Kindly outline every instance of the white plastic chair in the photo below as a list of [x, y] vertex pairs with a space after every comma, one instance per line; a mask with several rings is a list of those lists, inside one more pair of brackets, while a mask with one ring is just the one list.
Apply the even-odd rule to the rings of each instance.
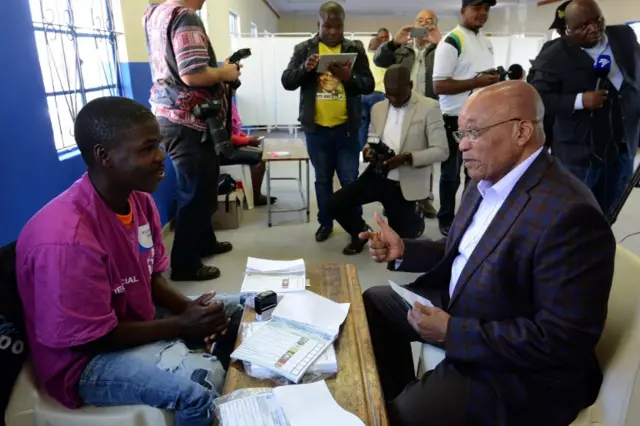
[[[581, 412], [578, 417], [570, 426], [636, 426], [640, 424], [640, 258], [622, 246], [618, 246], [616, 251], [614, 279], [608, 307], [608, 315], [603, 333], [596, 349], [597, 355], [604, 372], [604, 379], [598, 398], [594, 404]], [[423, 345], [418, 367], [419, 375], [436, 367], [445, 357], [444, 351], [427, 344]]]
[[6, 426], [174, 426], [174, 414], [153, 407], [140, 405], [105, 407], [86, 406], [78, 409], [72, 410], [65, 408], [38, 388], [32, 363], [28, 360], [22, 370], [13, 389], [12, 395], [5, 413], [5, 420]]

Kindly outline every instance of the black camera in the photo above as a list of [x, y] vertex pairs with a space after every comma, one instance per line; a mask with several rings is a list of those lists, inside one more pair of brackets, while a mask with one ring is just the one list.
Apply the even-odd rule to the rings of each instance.
[[496, 71], [499, 77], [499, 81], [506, 81], [506, 80], [508, 76], [508, 71], [502, 66], [498, 66], [496, 69]]
[[[245, 48], [239, 50], [232, 54], [229, 59], [229, 63], [235, 65], [239, 68], [240, 61], [245, 59], [251, 56], [251, 51], [249, 48]], [[236, 90], [240, 87], [241, 83], [239, 79], [229, 83], [230, 89]]]
[[394, 151], [377, 136], [368, 136], [368, 145], [370, 148], [372, 155], [371, 164], [370, 166], [374, 172], [385, 177], [389, 174], [389, 167], [383, 163], [392, 158], [396, 155]]
[[192, 111], [195, 117], [206, 122], [207, 124], [208, 131], [214, 144], [216, 154], [219, 156], [223, 155], [227, 157], [232, 156], [234, 148], [230, 140], [228, 131], [225, 129], [223, 120], [220, 118], [223, 105], [221, 100], [210, 100], [206, 102], [198, 105]]

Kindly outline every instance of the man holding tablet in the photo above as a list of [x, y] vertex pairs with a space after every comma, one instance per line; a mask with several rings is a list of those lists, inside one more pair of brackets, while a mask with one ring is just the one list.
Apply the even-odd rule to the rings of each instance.
[[[333, 177], [336, 171], [342, 187], [358, 179], [360, 146], [358, 135], [362, 112], [360, 96], [372, 93], [374, 89], [374, 82], [363, 46], [343, 38], [345, 11], [337, 2], [331, 1], [322, 5], [319, 11], [318, 35], [296, 46], [292, 57], [282, 76], [283, 88], [293, 91], [300, 88], [300, 121], [306, 136], [307, 149], [315, 171], [315, 186], [318, 209], [319, 227], [315, 236], [317, 242], [327, 241], [333, 229], [333, 219], [330, 215], [327, 206], [333, 192]], [[322, 55], [333, 55], [323, 59]]]

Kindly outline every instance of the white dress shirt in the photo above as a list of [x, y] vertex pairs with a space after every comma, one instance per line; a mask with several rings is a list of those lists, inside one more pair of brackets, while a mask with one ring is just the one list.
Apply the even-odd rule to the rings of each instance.
[[[382, 137], [382, 141], [390, 147], [394, 151], [396, 155], [400, 154], [402, 130], [407, 108], [408, 103], [399, 108], [393, 107], [390, 103], [386, 121]], [[397, 168], [390, 171], [387, 178], [391, 180], [399, 181], [399, 172]]]
[[[624, 80], [623, 74], [616, 61], [610, 46], [607, 35], [604, 33], [602, 40], [595, 46], [591, 48], [582, 48], [595, 62], [600, 55], [607, 55], [612, 59], [611, 68], [608, 75], [608, 78], [612, 85], [619, 91]], [[582, 102], [583, 94], [581, 93], [576, 96], [574, 110], [580, 110], [584, 109], [583, 100]]]
[[478, 190], [483, 198], [474, 216], [470, 225], [465, 232], [462, 238], [458, 249], [459, 253], [454, 260], [451, 271], [451, 278], [449, 288], [450, 297], [452, 296], [461, 274], [468, 260], [499, 210], [519, 180], [534, 161], [544, 149], [540, 148], [496, 183], [493, 185], [487, 181], [480, 181], [477, 186]]

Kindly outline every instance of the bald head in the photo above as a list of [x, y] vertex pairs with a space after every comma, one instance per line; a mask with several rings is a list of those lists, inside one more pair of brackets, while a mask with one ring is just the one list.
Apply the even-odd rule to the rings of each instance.
[[459, 122], [461, 135], [459, 148], [463, 153], [463, 157], [470, 176], [476, 180], [486, 180], [495, 183], [515, 167], [544, 145], [545, 136], [543, 127], [544, 107], [538, 92], [530, 85], [522, 81], [509, 81], [493, 85], [474, 93], [465, 104], [461, 112]]
[[416, 16], [415, 20], [416, 26], [425, 27], [430, 24], [437, 25], [437, 17], [434, 11], [426, 9], [419, 12]]
[[411, 95], [412, 88], [411, 73], [408, 68], [398, 64], [394, 64], [387, 69], [384, 79], [385, 93], [390, 103], [395, 107], [400, 107], [407, 103]]
[[604, 32], [605, 24], [604, 18], [600, 8], [594, 0], [573, 0], [567, 7], [565, 11], [565, 20], [568, 33], [572, 41], [582, 47], [589, 48], [598, 44], [602, 38]]

